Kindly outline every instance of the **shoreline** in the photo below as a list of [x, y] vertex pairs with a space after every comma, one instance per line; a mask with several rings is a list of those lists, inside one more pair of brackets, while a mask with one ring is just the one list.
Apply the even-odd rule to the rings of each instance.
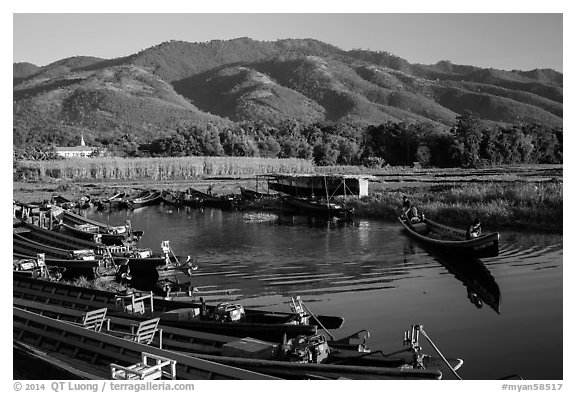
[[[528, 179], [521, 181], [495, 182], [451, 182], [447, 184], [417, 181], [412, 173], [409, 181], [379, 182], [371, 182], [369, 188], [369, 196], [360, 198], [348, 198], [345, 202], [347, 206], [354, 208], [354, 218], [381, 220], [392, 222], [396, 221], [402, 204], [402, 196], [407, 195], [411, 202], [419, 207], [420, 211], [439, 222], [458, 227], [465, 227], [476, 218], [480, 219], [487, 230], [514, 229], [521, 231], [562, 234], [562, 182], [556, 179], [532, 181]], [[211, 185], [215, 194], [239, 194], [239, 187], [256, 189], [256, 179], [252, 176], [230, 178], [206, 177], [192, 180], [140, 181], [96, 181], [89, 179], [80, 182], [59, 180], [39, 182], [13, 182], [13, 200], [24, 203], [41, 203], [49, 199], [54, 195], [61, 195], [76, 201], [87, 195], [95, 199], [109, 197], [118, 192], [134, 193], [142, 190], [157, 189], [182, 190], [192, 187], [204, 191]], [[341, 198], [334, 198], [338, 202], [344, 202]], [[262, 183], [258, 187], [262, 191]]]

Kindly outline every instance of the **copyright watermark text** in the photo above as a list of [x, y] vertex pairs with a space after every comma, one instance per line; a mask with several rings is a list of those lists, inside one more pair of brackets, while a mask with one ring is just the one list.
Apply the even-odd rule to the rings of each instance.
[[54, 381], [52, 382], [44, 382], [40, 383], [34, 382], [14, 382], [13, 387], [14, 391], [19, 392], [31, 392], [35, 391], [42, 392], [46, 391], [55, 393], [66, 392], [90, 392], [94, 393], [115, 392], [133, 392], [135, 393], [147, 391], [156, 391], [160, 390], [167, 391], [194, 391], [194, 383], [174, 383], [166, 381], [127, 382], [97, 381], [90, 382], [70, 381]]

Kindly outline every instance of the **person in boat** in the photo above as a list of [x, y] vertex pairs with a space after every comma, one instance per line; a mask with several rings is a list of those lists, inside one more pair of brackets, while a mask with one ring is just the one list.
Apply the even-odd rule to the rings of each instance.
[[414, 205], [412, 205], [408, 211], [407, 216], [410, 221], [410, 223], [417, 223], [421, 221], [421, 217], [419, 215], [418, 208]]
[[410, 210], [411, 204], [407, 196], [405, 194], [403, 197], [403, 201], [402, 210], [403, 216], [405, 216], [407, 215], [409, 210]]
[[471, 239], [476, 238], [480, 236], [482, 231], [481, 228], [481, 223], [479, 219], [475, 219], [473, 223], [470, 226], [467, 231], [466, 236], [467, 239]]

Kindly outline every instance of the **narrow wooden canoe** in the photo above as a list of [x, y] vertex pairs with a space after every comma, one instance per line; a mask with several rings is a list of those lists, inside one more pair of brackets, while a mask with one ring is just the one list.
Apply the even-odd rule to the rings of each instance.
[[70, 233], [81, 238], [92, 241], [94, 240], [94, 235], [101, 235], [101, 243], [108, 245], [132, 245], [138, 242], [143, 235], [143, 231], [132, 231], [131, 227], [127, 224], [117, 226], [113, 226], [98, 222], [65, 210], [59, 215], [62, 220], [62, 227]]
[[129, 205], [134, 206], [143, 206], [156, 204], [161, 202], [161, 191], [148, 191], [145, 195], [131, 199], [129, 199]]
[[189, 188], [184, 196], [184, 203], [189, 205], [196, 206], [201, 206], [212, 207], [222, 209], [233, 209], [235, 204], [233, 197], [212, 195], [193, 189], [194, 188]]
[[340, 205], [335, 203], [299, 198], [287, 195], [283, 195], [281, 198], [284, 203], [296, 208], [301, 212], [305, 214], [332, 216], [340, 216], [348, 214], [349, 210]]
[[440, 224], [426, 218], [419, 222], [414, 224], [403, 218], [399, 217], [400, 222], [408, 234], [430, 248], [443, 253], [459, 256], [471, 256], [479, 258], [497, 256], [499, 252], [499, 235], [497, 232], [493, 233], [484, 234], [479, 237], [471, 239], [466, 239], [466, 231]]

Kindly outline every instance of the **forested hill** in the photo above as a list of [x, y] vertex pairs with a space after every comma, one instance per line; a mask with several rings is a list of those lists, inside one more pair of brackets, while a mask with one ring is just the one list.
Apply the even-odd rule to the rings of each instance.
[[447, 130], [455, 124], [459, 115], [469, 110], [491, 124], [509, 125], [534, 123], [561, 128], [563, 112], [563, 75], [552, 70], [508, 71], [481, 68], [470, 65], [457, 65], [445, 60], [433, 65], [412, 64], [390, 53], [361, 50], [346, 51], [316, 40], [289, 39], [270, 42], [241, 38], [232, 40], [197, 43], [169, 41], [123, 58], [109, 59], [78, 57], [64, 59], [42, 67], [27, 63], [14, 64], [13, 114], [15, 147], [32, 143], [74, 145], [82, 132], [88, 142], [114, 141], [120, 138], [139, 143], [148, 143], [158, 138], [173, 135], [178, 129], [219, 130], [247, 123], [256, 123], [276, 127], [283, 124], [347, 124], [359, 128], [387, 123], [423, 124], [437, 130]]

